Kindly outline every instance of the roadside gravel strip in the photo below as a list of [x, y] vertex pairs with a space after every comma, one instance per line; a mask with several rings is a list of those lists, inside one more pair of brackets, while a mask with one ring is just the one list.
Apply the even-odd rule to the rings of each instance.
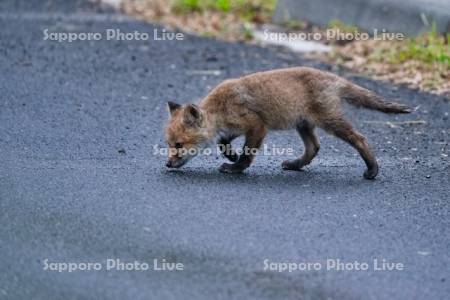
[[[448, 299], [450, 294], [450, 189], [449, 102], [443, 98], [357, 77], [278, 48], [264, 48], [238, 43], [229, 43], [185, 35], [183, 40], [145, 41], [76, 41], [72, 43], [44, 40], [44, 31], [101, 32], [111, 28], [127, 32], [163, 32], [161, 27], [103, 13], [84, 1], [47, 1], [45, 10], [41, 1], [3, 0], [0, 7], [0, 299]], [[348, 116], [367, 137], [382, 166], [375, 182], [362, 179], [364, 164], [355, 151], [341, 141], [320, 132], [322, 147], [317, 159], [302, 172], [282, 172], [281, 166], [284, 156], [258, 156], [254, 165], [241, 175], [231, 176], [219, 173], [217, 169], [223, 159], [215, 156], [198, 157], [184, 168], [171, 173], [164, 168], [165, 157], [153, 154], [154, 148], [165, 147], [162, 129], [167, 116], [166, 100], [185, 102], [198, 99], [222, 80], [251, 72], [298, 65], [311, 66], [334, 71], [384, 96], [418, 108], [412, 115], [393, 116], [347, 107]], [[302, 152], [301, 143], [295, 132], [274, 132], [265, 141]], [[368, 270], [348, 270], [348, 266], [356, 267], [368, 264]], [[395, 264], [402, 264], [403, 270], [387, 270]], [[337, 265], [326, 271], [328, 261]], [[383, 270], [374, 269], [374, 261]]]

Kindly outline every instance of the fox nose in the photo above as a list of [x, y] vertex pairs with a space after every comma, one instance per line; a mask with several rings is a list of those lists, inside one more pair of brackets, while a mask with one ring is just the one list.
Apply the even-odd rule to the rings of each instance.
[[166, 167], [171, 168], [173, 167], [172, 162], [173, 161], [168, 160], [166, 163]]

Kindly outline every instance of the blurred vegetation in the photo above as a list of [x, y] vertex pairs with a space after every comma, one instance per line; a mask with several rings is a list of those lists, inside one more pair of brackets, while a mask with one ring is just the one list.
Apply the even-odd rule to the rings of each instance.
[[337, 19], [332, 19], [328, 24], [328, 28], [331, 29], [338, 29], [342, 31], [343, 32], [347, 32], [351, 33], [356, 32], [360, 32], [360, 29], [356, 26], [349, 24], [347, 24]]
[[208, 10], [219, 11], [225, 13], [230, 13], [238, 15], [242, 20], [260, 23], [269, 21], [274, 11], [276, 4], [276, 0], [172, 0], [171, 3], [172, 8], [175, 13], [184, 14], [192, 12], [200, 12]]
[[434, 64], [436, 63], [450, 66], [450, 33], [445, 36], [438, 33], [434, 25], [431, 31], [420, 35], [418, 37], [408, 38], [403, 42], [393, 44], [393, 47], [387, 48], [381, 48], [379, 49], [375, 48], [371, 58], [381, 61], [385, 61], [391, 63], [403, 63], [409, 60], [417, 60], [427, 64]]
[[334, 51], [326, 59], [331, 63], [337, 63], [356, 71], [366, 73], [374, 76], [377, 78], [407, 85], [412, 88], [417, 88], [450, 97], [450, 34], [445, 35], [437, 33], [436, 26], [432, 26], [428, 32], [425, 32], [415, 37], [408, 37], [403, 40], [381, 40], [355, 41], [340, 47], [334, 47]]
[[[438, 33], [434, 25], [429, 31], [416, 37], [409, 37], [403, 40], [343, 40], [339, 39], [333, 40], [322, 39], [320, 42], [330, 45], [334, 51], [329, 53], [310, 55], [333, 64], [339, 64], [356, 72], [363, 73], [381, 79], [406, 84], [411, 87], [442, 94], [450, 95], [450, 34], [445, 36]], [[152, 22], [157, 22], [173, 28], [178, 28], [194, 34], [231, 41], [242, 40], [252, 40], [259, 25], [269, 23], [275, 10], [277, 0], [125, 0], [123, 6], [125, 12]], [[351, 33], [355, 35], [365, 32], [356, 26], [334, 19], [324, 27], [316, 26], [308, 22], [292, 20], [281, 23], [278, 29], [283, 32], [294, 31], [308, 33], [321, 33], [325, 38], [327, 30], [338, 30], [343, 33]]]

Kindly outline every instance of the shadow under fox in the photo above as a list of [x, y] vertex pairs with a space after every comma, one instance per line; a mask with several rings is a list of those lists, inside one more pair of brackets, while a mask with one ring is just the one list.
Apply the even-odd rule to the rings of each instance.
[[[333, 74], [315, 69], [303, 67], [297, 67], [256, 73], [236, 79], [226, 80], [213, 89], [198, 105], [194, 104], [180, 105], [172, 102], [168, 102], [170, 117], [165, 132], [166, 140], [170, 150], [166, 166], [170, 168], [179, 168], [197, 154], [200, 150], [217, 141], [223, 154], [233, 163], [225, 163], [220, 166], [220, 171], [227, 173], [238, 173], [249, 167], [268, 130], [286, 130], [296, 128], [304, 144], [304, 152], [298, 159], [283, 161], [282, 168], [286, 170], [298, 170], [310, 163], [317, 154], [320, 147], [319, 140], [313, 129], [317, 126], [345, 141], [357, 150], [366, 164], [367, 170], [363, 173], [366, 179], [374, 179], [378, 172], [378, 164], [364, 136], [355, 130], [350, 122], [346, 119], [342, 110], [342, 100], [354, 105], [387, 113], [408, 113], [412, 111], [405, 105], [386, 101], [370, 91]], [[246, 136], [242, 154], [238, 156], [231, 148], [231, 141], [242, 135]]]

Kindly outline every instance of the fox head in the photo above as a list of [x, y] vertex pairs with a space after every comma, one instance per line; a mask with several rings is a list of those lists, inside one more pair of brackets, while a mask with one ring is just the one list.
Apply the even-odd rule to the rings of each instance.
[[182, 166], [199, 153], [203, 149], [207, 147], [211, 138], [207, 123], [205, 112], [202, 111], [197, 105], [193, 104], [180, 105], [172, 102], [168, 102], [169, 119], [165, 129], [165, 136], [169, 151], [168, 152], [168, 159], [166, 166], [170, 168], [178, 168]]

